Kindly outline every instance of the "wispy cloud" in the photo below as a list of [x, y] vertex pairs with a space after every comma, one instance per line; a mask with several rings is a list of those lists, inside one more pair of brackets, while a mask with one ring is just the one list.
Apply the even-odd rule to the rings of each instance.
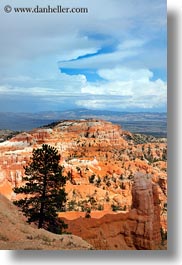
[[[81, 0], [77, 1], [69, 0], [62, 0], [61, 6], [83, 6], [88, 7], [90, 13], [77, 15], [69, 14], [7, 14], [1, 13], [0, 33], [3, 37], [0, 43], [0, 110], [8, 109], [15, 110], [26, 110], [26, 106], [33, 110], [69, 108], [81, 106], [96, 108], [124, 109], [129, 107], [151, 109], [157, 106], [161, 109], [165, 109], [166, 103], [166, 0], [133, 0], [129, 1], [105, 0]], [[14, 6], [33, 6], [60, 5], [60, 0], [51, 0], [40, 1], [34, 0], [30, 2], [9, 0], [8, 4]], [[4, 2], [0, 1], [0, 10], [3, 10]], [[25, 105], [21, 104], [22, 99], [26, 101]]]

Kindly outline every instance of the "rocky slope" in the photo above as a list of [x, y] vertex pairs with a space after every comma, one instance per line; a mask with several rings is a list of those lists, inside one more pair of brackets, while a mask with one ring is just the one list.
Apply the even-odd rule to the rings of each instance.
[[140, 135], [135, 135], [123, 130], [120, 126], [105, 121], [90, 119], [88, 120], [77, 120], [62, 121], [58, 123], [54, 123], [46, 127], [33, 130], [29, 132], [19, 134], [12, 138], [0, 144], [0, 192], [10, 199], [14, 199], [15, 195], [12, 191], [12, 188], [21, 184], [22, 178], [24, 171], [23, 167], [27, 164], [31, 155], [33, 148], [38, 148], [44, 143], [49, 144], [57, 148], [61, 155], [61, 159], [60, 163], [65, 166], [65, 173], [68, 177], [66, 188], [68, 195], [65, 217], [69, 216], [70, 212], [74, 213], [75, 218], [80, 215], [84, 216], [86, 211], [91, 211], [91, 216], [97, 215], [100, 217], [108, 213], [119, 212], [129, 212], [132, 207], [132, 191], [134, 176], [138, 171], [150, 177], [159, 196], [159, 202], [161, 210], [160, 214], [161, 224], [163, 229], [167, 230], [167, 172], [167, 145], [165, 139], [158, 139]]
[[18, 132], [9, 130], [4, 130], [0, 129], [0, 142], [3, 142], [7, 140], [12, 138], [13, 137], [18, 134]]
[[77, 236], [71, 235], [56, 235], [42, 229], [37, 229], [29, 225], [25, 222], [25, 218], [19, 212], [17, 207], [12, 204], [8, 199], [1, 195], [0, 196], [0, 249], [25, 250], [66, 250], [64, 249], [73, 250], [79, 249], [86, 250], [93, 249], [93, 247], [89, 244]]
[[134, 176], [134, 181], [132, 189], [132, 209], [128, 213], [108, 214], [99, 219], [91, 218], [87, 219], [82, 217], [72, 220], [64, 219], [68, 224], [68, 230], [74, 234], [80, 236], [91, 244], [97, 249], [106, 249], [115, 250], [119, 249], [126, 250], [150, 250], [159, 249], [161, 244], [160, 223], [160, 213], [159, 196], [156, 184], [153, 184], [150, 178], [144, 174], [138, 173]]

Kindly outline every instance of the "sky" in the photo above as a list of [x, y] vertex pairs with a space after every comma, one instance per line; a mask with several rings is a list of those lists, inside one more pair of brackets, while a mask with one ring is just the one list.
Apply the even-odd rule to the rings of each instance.
[[[166, 0], [88, 0], [31, 0], [27, 1], [19, 0], [0, 0], [0, 112], [24, 112], [59, 111], [84, 108], [91, 109], [119, 111], [137, 111], [166, 112], [167, 104], [167, 51], [167, 25]], [[43, 7], [60, 5], [64, 7], [81, 7], [88, 8], [88, 13], [60, 13], [17, 13], [13, 12], [5, 13], [3, 8], [9, 4], [12, 8], [23, 7]]]

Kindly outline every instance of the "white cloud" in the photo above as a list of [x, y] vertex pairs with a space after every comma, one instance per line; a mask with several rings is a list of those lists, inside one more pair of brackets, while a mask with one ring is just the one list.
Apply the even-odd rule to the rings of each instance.
[[[108, 36], [111, 39], [119, 40], [123, 49], [142, 46], [143, 41], [136, 37], [136, 31], [142, 30], [142, 34], [138, 34], [140, 37], [143, 36], [148, 40], [156, 36], [154, 31], [158, 32], [161, 28], [160, 25], [164, 25], [165, 17], [163, 13], [165, 9], [165, 1], [156, 0], [152, 1], [145, 0], [144, 2], [135, 0], [127, 1], [104, 0], [100, 1], [95, 0], [91, 1], [86, 0], [72, 1], [62, 0], [61, 5], [72, 7], [76, 5], [90, 8], [88, 14], [34, 14], [20, 14], [14, 13], [8, 14], [2, 12], [1, 17], [0, 34], [3, 38], [0, 44], [1, 63], [11, 65], [14, 63], [19, 64], [20, 60], [31, 60], [35, 58], [47, 55], [48, 53], [54, 55], [59, 60], [67, 60], [76, 58], [79, 56], [97, 51], [101, 46], [102, 41], [99, 42], [86, 36], [95, 33]], [[57, 0], [41, 1], [33, 0], [30, 2], [9, 0], [8, 4], [14, 7], [33, 7], [37, 5], [44, 6], [50, 5], [55, 6], [61, 3]], [[4, 7], [4, 2], [0, 2], [0, 7], [2, 11]], [[154, 22], [159, 24], [154, 27]], [[152, 29], [153, 34], [150, 33]], [[126, 41], [122, 40], [129, 39]]]
[[119, 44], [118, 47], [119, 50], [124, 50], [134, 48], [141, 47], [148, 41], [145, 41], [141, 39], [128, 39], [130, 40], [126, 40]]
[[121, 67], [117, 67], [113, 69], [104, 69], [98, 70], [98, 75], [105, 79], [111, 81], [117, 80], [118, 81], [131, 81], [133, 82], [145, 80], [149, 80], [153, 75], [153, 74], [150, 70], [146, 69], [132, 69]]
[[[129, 40], [122, 43], [122, 42], [117, 46], [115, 51], [110, 52], [106, 53], [99, 53], [94, 56], [90, 57], [82, 58], [81, 60], [69, 61], [60, 61], [59, 63], [59, 67], [62, 68], [69, 68], [80, 69], [84, 68], [97, 69], [107, 67], [105, 66], [112, 68], [123, 63], [123, 61], [129, 58], [137, 56], [141, 53], [140, 49], [145, 42], [144, 41], [140, 41], [133, 39], [134, 40]], [[127, 45], [128, 42], [128, 47]]]
[[0, 86], [0, 95], [7, 95], [11, 96], [15, 95], [31, 97], [35, 97], [48, 102], [54, 102], [55, 105], [64, 100], [66, 101], [70, 98], [72, 98], [76, 105], [80, 107], [99, 109], [117, 109], [119, 110], [131, 108], [150, 109], [166, 105], [167, 90], [166, 83], [160, 79], [156, 80], [151, 80], [153, 73], [147, 69], [134, 69], [117, 67], [119, 68], [112, 69], [101, 69], [97, 71], [100, 77], [104, 78], [104, 81], [100, 82], [88, 82], [84, 75], [70, 75], [59, 73], [56, 75], [41, 79], [41, 78], [36, 79], [25, 76], [12, 77], [8, 79], [4, 79], [8, 85]]
[[[26, 2], [22, 0], [9, 0], [7, 4], [16, 7], [33, 7], [37, 5], [44, 6], [49, 5], [53, 6], [60, 5], [67, 7], [73, 7], [77, 6], [89, 8], [89, 14], [20, 14], [14, 13], [6, 14], [3, 10], [5, 2], [1, 0], [0, 5], [1, 14], [0, 33], [2, 37], [0, 44], [0, 87], [1, 103], [4, 99], [3, 105], [8, 105], [8, 99], [5, 103], [5, 96], [17, 95], [21, 99], [21, 95], [31, 97], [36, 97], [37, 101], [43, 99], [58, 102], [60, 98], [73, 97], [73, 104], [99, 107], [117, 104], [122, 107], [128, 104], [139, 106], [152, 106], [166, 100], [166, 84], [161, 80], [151, 81], [152, 73], [149, 69], [154, 68], [165, 69], [165, 55], [164, 48], [156, 45], [150, 45], [153, 40], [157, 43], [156, 39], [165, 34], [165, 1], [161, 0], [150, 1], [146, 0], [142, 1], [134, 0], [127, 1], [123, 0], [81, 0], [77, 1], [73, 0], [51, 0], [33, 0]], [[88, 82], [84, 73], [85, 68], [97, 71], [98, 75], [105, 80], [96, 82]], [[59, 67], [80, 69], [80, 74], [73, 76], [57, 72]], [[110, 45], [113, 49], [104, 53], [99, 52]], [[95, 56], [79, 59], [87, 55], [99, 53]], [[124, 101], [125, 97], [130, 97], [130, 103]], [[99, 97], [112, 96], [110, 100]], [[138, 70], [131, 69], [132, 66], [138, 68]], [[121, 98], [116, 102], [116, 96]], [[89, 98], [93, 95], [97, 98]], [[151, 103], [148, 98], [151, 95]], [[79, 100], [75, 99], [80, 95]]]
[[41, 78], [33, 78], [29, 76], [21, 76], [5, 78], [3, 80], [6, 85], [0, 86], [0, 94], [17, 94], [21, 95], [21, 93], [29, 95], [35, 95], [44, 97], [56, 95], [68, 95], [69, 93], [76, 94], [81, 92], [81, 88], [86, 84], [86, 77], [83, 75], [77, 75], [71, 76], [61, 73], [56, 74], [58, 75]]
[[[94, 99], [88, 101], [88, 105], [95, 108], [96, 106], [100, 108], [104, 106], [106, 109], [108, 105], [109, 106], [115, 108], [117, 103], [117, 108], [147, 108], [153, 108], [157, 107], [161, 105], [164, 106], [167, 100], [167, 86], [165, 82], [160, 79], [156, 80], [151, 80], [153, 73], [147, 69], [140, 69], [118, 68], [112, 69], [103, 69], [98, 71], [99, 75], [107, 80], [107, 82], [97, 83], [99, 84], [88, 83], [87, 86], [83, 87], [81, 91], [88, 94], [98, 96], [109, 96], [112, 98], [104, 99]], [[79, 100], [77, 103], [79, 105], [86, 106], [86, 101]], [[117, 96], [122, 98], [118, 99]]]

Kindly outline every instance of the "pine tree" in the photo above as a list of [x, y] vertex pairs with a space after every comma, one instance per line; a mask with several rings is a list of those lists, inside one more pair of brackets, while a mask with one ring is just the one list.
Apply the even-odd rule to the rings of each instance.
[[63, 211], [66, 200], [66, 195], [64, 187], [66, 183], [66, 177], [63, 176], [63, 167], [59, 165], [60, 157], [56, 148], [43, 144], [42, 148], [33, 150], [31, 158], [29, 164], [25, 168], [25, 175], [23, 178], [23, 186], [15, 188], [14, 192], [18, 194], [22, 194], [23, 199], [18, 200], [14, 202], [14, 203], [21, 208], [24, 214], [28, 218], [27, 221], [29, 223], [36, 223], [39, 228], [43, 228], [54, 233], [61, 233], [63, 228], [66, 228], [67, 226], [64, 222], [59, 219], [57, 212]]

